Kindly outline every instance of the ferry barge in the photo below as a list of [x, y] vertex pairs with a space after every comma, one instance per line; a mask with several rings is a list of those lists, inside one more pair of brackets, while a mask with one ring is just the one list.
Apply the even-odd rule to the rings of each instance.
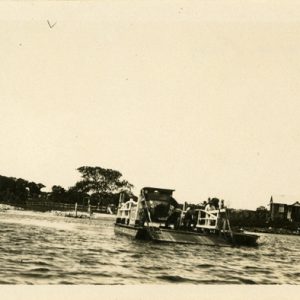
[[180, 206], [173, 197], [174, 190], [149, 187], [145, 187], [141, 190], [139, 198], [136, 201], [132, 199], [125, 201], [125, 194], [121, 192], [115, 225], [115, 233], [124, 234], [136, 239], [149, 240], [156, 242], [165, 242], [224, 246], [237, 246], [241, 245], [256, 246], [257, 244], [258, 235], [232, 231], [227, 212], [226, 207], [213, 208], [209, 209], [209, 206], [203, 209], [199, 208], [189, 208]]

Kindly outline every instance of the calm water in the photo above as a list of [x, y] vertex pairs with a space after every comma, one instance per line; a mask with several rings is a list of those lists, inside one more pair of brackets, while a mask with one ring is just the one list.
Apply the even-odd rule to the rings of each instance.
[[198, 284], [249, 284], [253, 283], [262, 284], [300, 284], [300, 236], [261, 235], [258, 248], [224, 248], [195, 245], [161, 244], [132, 240], [126, 237], [114, 234], [113, 225], [114, 219], [109, 216], [104, 216], [100, 219], [87, 220], [61, 217], [45, 213], [14, 211], [0, 212], [0, 284], [138, 284], [142, 283], [153, 284], [187, 283]]

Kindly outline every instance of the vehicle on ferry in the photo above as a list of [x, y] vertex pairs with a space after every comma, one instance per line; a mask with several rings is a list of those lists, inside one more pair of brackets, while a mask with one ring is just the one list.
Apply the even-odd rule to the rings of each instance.
[[192, 244], [197, 244], [223, 246], [236, 246], [240, 245], [257, 246], [258, 235], [232, 231], [227, 213], [226, 208], [221, 206], [217, 208], [212, 205], [201, 208], [185, 207], [185, 205], [180, 205], [173, 197], [174, 190], [150, 187], [143, 187], [137, 200], [131, 199], [125, 201], [125, 193], [121, 193], [120, 196], [115, 225], [115, 232], [125, 234], [137, 239], [148, 240], [156, 242], [170, 242]]

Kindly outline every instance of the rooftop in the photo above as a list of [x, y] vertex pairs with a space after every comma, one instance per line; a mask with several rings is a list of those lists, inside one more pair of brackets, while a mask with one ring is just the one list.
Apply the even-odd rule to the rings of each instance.
[[300, 196], [298, 195], [273, 195], [272, 194], [271, 199], [273, 202], [274, 203], [286, 204], [291, 205], [295, 204], [296, 202], [300, 203]]

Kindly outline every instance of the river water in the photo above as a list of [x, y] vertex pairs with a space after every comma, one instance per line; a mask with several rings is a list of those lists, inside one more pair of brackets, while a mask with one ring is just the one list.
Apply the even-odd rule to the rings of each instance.
[[300, 236], [275, 235], [261, 234], [258, 247], [254, 248], [241, 247], [237, 248], [194, 245], [170, 244], [157, 244], [150, 242], [133, 240], [125, 236], [115, 235], [113, 226], [114, 218], [108, 215], [104, 215], [97, 219], [82, 219], [68, 218], [47, 213], [9, 210], [0, 214], [0, 284], [154, 284], [188, 283], [197, 284], [300, 284]]

